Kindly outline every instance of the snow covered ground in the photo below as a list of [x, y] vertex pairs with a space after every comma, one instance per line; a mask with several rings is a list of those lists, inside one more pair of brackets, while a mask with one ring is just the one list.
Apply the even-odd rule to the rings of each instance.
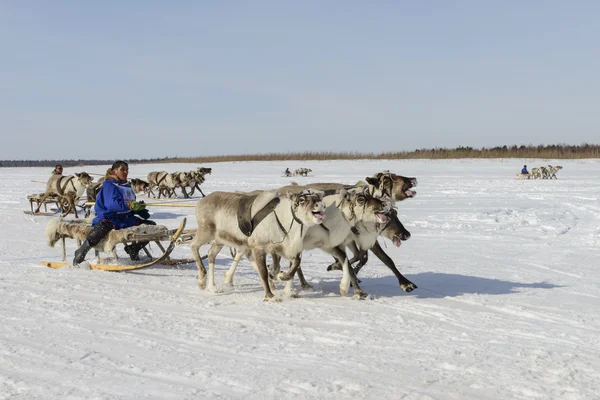
[[[54, 270], [39, 265], [42, 260], [60, 260], [60, 249], [47, 247], [43, 234], [48, 218], [22, 214], [29, 206], [25, 195], [42, 191], [44, 186], [31, 180], [46, 180], [52, 168], [0, 168], [0, 399], [123, 399], [262, 398], [467, 399], [594, 399], [600, 398], [600, 164], [598, 160], [417, 160], [411, 161], [255, 162], [206, 164], [214, 168], [203, 187], [204, 191], [276, 188], [293, 180], [304, 182], [330, 181], [351, 183], [384, 169], [418, 178], [417, 197], [398, 204], [399, 217], [413, 236], [398, 249], [388, 241], [379, 240], [404, 275], [419, 286], [413, 293], [402, 293], [392, 273], [374, 255], [361, 273], [362, 287], [372, 298], [362, 301], [339, 297], [338, 286], [341, 273], [324, 270], [331, 258], [317, 249], [303, 255], [303, 269], [314, 290], [301, 292], [298, 299], [283, 298], [281, 303], [264, 303], [261, 282], [246, 260], [240, 264], [233, 288], [214, 295], [197, 289], [195, 264], [176, 267], [157, 266], [124, 274], [68, 268]], [[174, 228], [183, 217], [188, 217], [188, 229], [196, 226], [193, 208], [152, 207], [153, 220]], [[521, 181], [512, 179], [525, 163], [529, 168], [550, 163], [564, 165], [556, 180]], [[150, 170], [190, 170], [198, 165], [130, 165], [130, 177], [145, 177]], [[280, 172], [302, 166], [313, 168], [309, 178], [283, 178]], [[218, 259], [217, 285], [232, 259], [225, 250]], [[82, 171], [104, 173], [106, 166], [65, 169], [65, 174]], [[190, 247], [180, 247], [174, 255], [188, 258]], [[75, 249], [75, 242], [67, 244], [70, 259]]]

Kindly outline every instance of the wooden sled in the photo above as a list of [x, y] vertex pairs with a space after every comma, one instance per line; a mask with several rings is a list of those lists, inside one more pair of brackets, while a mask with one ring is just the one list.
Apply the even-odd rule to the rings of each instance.
[[525, 174], [517, 173], [515, 179], [518, 180], [532, 179], [532, 178], [531, 174]]
[[[131, 228], [110, 232], [120, 232], [126, 236], [118, 243], [134, 243], [142, 241], [154, 241], [163, 253], [155, 258], [153, 258], [145, 246], [143, 249], [150, 260], [145, 262], [134, 264], [125, 265], [119, 264], [105, 264], [109, 262], [119, 261], [115, 257], [108, 259], [99, 259], [100, 263], [96, 264], [90, 264], [90, 269], [94, 270], [117, 271], [122, 271], [135, 270], [152, 266], [156, 264], [171, 265], [177, 265], [195, 261], [188, 259], [172, 259], [170, 255], [174, 248], [182, 244], [192, 240], [195, 230], [184, 230], [186, 222], [185, 217], [178, 228], [174, 230], [169, 230], [165, 227], [150, 225], [139, 226], [146, 228], [150, 227], [157, 228], [154, 233], [140, 233]], [[65, 239], [67, 237], [77, 239], [79, 244], [81, 237], [75, 237], [64, 235], [62, 236], [63, 258], [62, 262], [42, 261], [41, 264], [50, 268], [58, 269], [70, 265], [66, 260]], [[160, 241], [168, 241], [166, 248]], [[113, 250], [115, 256], [117, 252]]]
[[[56, 215], [65, 216], [75, 211], [71, 209], [68, 199], [58, 195], [54, 194], [42, 201], [43, 193], [28, 195], [27, 198], [30, 204], [30, 211], [24, 211], [24, 213], [28, 215], [45, 216], [58, 216]], [[92, 208], [86, 205], [86, 198], [82, 197], [76, 201], [76, 208], [79, 208], [84, 211], [85, 217], [88, 217]], [[34, 212], [39, 207], [43, 206], [44, 211]], [[48, 211], [48, 205], [54, 206]]]

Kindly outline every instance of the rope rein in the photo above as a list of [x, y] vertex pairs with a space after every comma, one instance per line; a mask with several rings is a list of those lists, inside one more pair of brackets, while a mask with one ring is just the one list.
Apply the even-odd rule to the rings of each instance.
[[286, 231], [277, 214], [275, 210], [273, 212], [277, 223], [279, 227], [284, 234], [284, 235], [281, 241], [277, 242], [270, 242], [273, 244], [279, 244], [283, 242], [291, 231], [294, 221], [297, 222], [300, 226], [300, 235], [302, 238], [303, 234], [303, 230], [304, 226], [303, 222], [299, 219], [298, 218], [294, 212], [293, 207], [291, 205], [290, 210], [292, 215], [292, 219], [289, 227], [287, 231]]

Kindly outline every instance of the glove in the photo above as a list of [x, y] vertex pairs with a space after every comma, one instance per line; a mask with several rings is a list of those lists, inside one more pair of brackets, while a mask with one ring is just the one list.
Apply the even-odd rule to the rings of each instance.
[[143, 209], [135, 213], [145, 220], [149, 219], [150, 218], [150, 214], [148, 210], [147, 209]]
[[139, 213], [139, 211], [143, 210], [147, 207], [146, 206], [144, 202], [141, 202], [133, 201], [129, 203], [129, 209], [135, 213]]

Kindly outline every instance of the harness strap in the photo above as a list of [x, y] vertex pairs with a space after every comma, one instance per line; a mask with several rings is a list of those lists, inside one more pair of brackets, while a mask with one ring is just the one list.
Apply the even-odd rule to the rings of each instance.
[[165, 173], [160, 179], [157, 179], [157, 186], [159, 186], [161, 182], [165, 180], [168, 174], [169, 173]]
[[[303, 234], [303, 229], [304, 225], [302, 221], [299, 219], [297, 217], [294, 212], [293, 207], [292, 205], [290, 208], [290, 209], [293, 219], [292, 223], [294, 221], [296, 221], [301, 226], [300, 235], [302, 238]], [[290, 224], [290, 228], [291, 230], [291, 226]]]
[[[73, 181], [74, 177], [72, 176], [67, 177], [63, 176], [62, 176], [58, 179], [57, 184], [57, 190], [59, 195], [64, 195], [66, 187], [67, 187], [70, 182], [76, 192], [76, 189], [72, 181]], [[65, 186], [61, 185], [62, 181], [66, 178], [67, 180], [64, 185]]]

